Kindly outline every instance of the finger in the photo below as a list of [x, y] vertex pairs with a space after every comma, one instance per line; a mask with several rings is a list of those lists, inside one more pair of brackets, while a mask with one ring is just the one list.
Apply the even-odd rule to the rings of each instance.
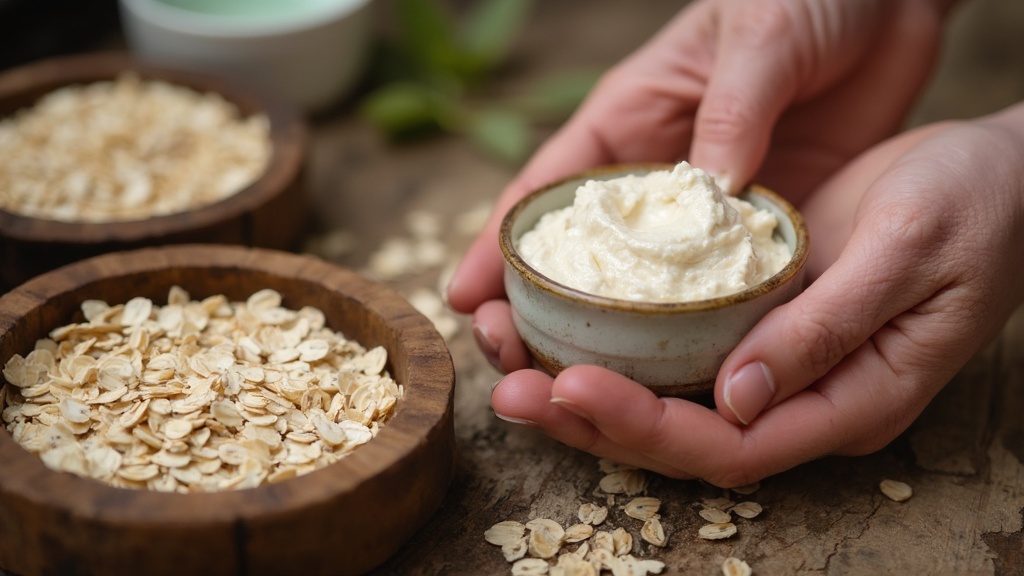
[[727, 358], [719, 373], [715, 388], [716, 403], [725, 417], [740, 423], [749, 423], [765, 409], [805, 388], [832, 368], [845, 356], [861, 345], [886, 322], [928, 298], [942, 287], [945, 280], [939, 277], [941, 266], [934, 266], [933, 251], [943, 243], [943, 236], [951, 227], [941, 205], [907, 201], [894, 194], [887, 200], [880, 192], [895, 192], [908, 186], [899, 175], [890, 172], [873, 183], [866, 194], [875, 198], [867, 208], [862, 203], [860, 219], [849, 242], [833, 265], [799, 296], [765, 316]]
[[878, 145], [857, 157], [820, 187], [799, 209], [807, 224], [809, 233], [813, 241], [807, 264], [808, 277], [813, 281], [835, 262], [853, 234], [855, 214], [866, 190], [900, 157], [919, 143], [939, 132], [955, 125], [952, 121], [924, 126], [905, 132]]
[[465, 313], [471, 312], [484, 302], [504, 297], [503, 278], [504, 263], [498, 243], [498, 233], [503, 217], [515, 203], [530, 192], [559, 179], [595, 166], [611, 162], [612, 158], [592, 125], [597, 114], [594, 110], [600, 107], [601, 94], [597, 94], [589, 100], [567, 124], [542, 146], [520, 173], [503, 191], [482, 231], [474, 241], [452, 275], [447, 287], [447, 301], [454, 310]]
[[468, 313], [485, 301], [504, 297], [501, 275], [503, 264], [497, 240], [501, 220], [514, 203], [530, 192], [559, 179], [601, 165], [623, 162], [677, 161], [685, 154], [692, 131], [692, 115], [704, 86], [691, 69], [680, 70], [679, 53], [698, 59], [699, 41], [707, 36], [705, 10], [702, 3], [692, 19], [688, 18], [690, 11], [685, 11], [646, 45], [607, 73], [568, 122], [538, 150], [520, 173], [502, 193], [486, 225], [454, 272], [447, 288], [447, 300], [454, 310]]
[[[930, 75], [941, 38], [942, 20], [932, 3], [895, 2], [884, 5], [887, 11], [879, 21], [878, 34], [851, 32], [873, 40], [863, 48], [864, 54], [857, 66], [834, 80], [827, 91], [784, 111], [773, 134], [772, 144], [761, 169], [755, 177], [759, 183], [784, 193], [791, 201], [799, 203], [825, 179], [861, 152], [898, 131]], [[878, 86], [887, 86], [884, 97], [878, 98]], [[833, 75], [842, 70], [839, 66], [830, 68]], [[854, 20], [870, 22], [871, 18], [863, 16]]]
[[793, 15], [783, 2], [743, 3], [738, 9], [721, 12], [715, 47], [716, 57], [701, 104], [697, 110], [690, 159], [690, 163], [718, 176], [723, 176], [730, 192], [736, 192], [750, 179], [765, 156], [773, 126], [783, 110], [794, 98], [798, 88], [798, 63], [806, 59], [795, 39]]
[[[676, 467], [648, 457], [631, 446], [623, 446], [612, 441], [607, 437], [586, 418], [576, 415], [571, 404], [567, 407], [552, 397], [552, 388], [555, 381], [546, 374], [530, 369], [509, 374], [501, 380], [492, 393], [491, 402], [497, 416], [508, 421], [537, 427], [553, 438], [565, 444], [588, 452], [596, 456], [654, 471], [671, 477], [688, 478], [693, 476]], [[597, 380], [609, 380], [614, 384], [626, 384], [628, 389], [624, 394], [628, 397], [642, 396], [651, 394], [646, 389], [620, 375], [600, 368], [577, 366], [564, 371], [559, 377], [573, 378], [572, 374], [578, 373], [585, 379], [596, 374]]]
[[575, 367], [562, 373], [552, 386], [551, 395], [559, 400], [556, 404], [594, 427], [593, 432], [575, 418], [559, 440], [595, 453], [613, 450], [630, 463], [646, 461], [642, 467], [671, 476], [683, 473], [725, 488], [745, 485], [828, 454], [863, 454], [879, 449], [902, 431], [924, 406], [934, 392], [915, 397], [914, 392], [923, 388], [916, 382], [900, 386], [900, 377], [870, 343], [863, 345], [830, 372], [825, 382], [800, 392], [763, 414], [757, 421], [745, 427], [735, 425], [708, 408], [677, 398], [658, 398], [635, 383], [598, 367]]
[[478, 345], [491, 364], [498, 370], [506, 373], [530, 367], [532, 361], [528, 350], [519, 335], [512, 321], [511, 308], [506, 300], [494, 300], [483, 303], [474, 313], [473, 333]]

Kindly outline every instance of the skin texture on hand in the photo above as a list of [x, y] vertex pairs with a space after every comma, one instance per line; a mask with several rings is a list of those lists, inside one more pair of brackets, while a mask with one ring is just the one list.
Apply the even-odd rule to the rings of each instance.
[[[1024, 111], [1019, 107], [973, 122], [925, 127], [870, 147], [894, 133], [928, 75], [948, 1], [926, 0], [807, 2], [799, 0], [707, 0], [695, 2], [635, 54], [608, 73], [570, 122], [543, 146], [502, 195], [489, 222], [453, 276], [448, 295], [453, 309], [474, 314], [474, 332], [484, 354], [506, 375], [491, 395], [499, 416], [536, 426], [568, 445], [675, 477], [700, 477], [722, 486], [742, 485], [826, 454], [863, 454], [882, 447], [905, 429], [965, 361], [995, 334], [1021, 299], [1024, 286], [1014, 255], [1024, 243]], [[590, 166], [629, 161], [673, 161], [688, 157], [695, 165], [726, 174], [734, 185], [753, 179], [775, 189], [800, 206], [812, 234], [809, 274], [816, 281], [799, 297], [769, 314], [726, 360], [715, 387], [716, 411], [681, 399], [660, 398], [619, 374], [593, 366], [574, 366], [555, 378], [529, 368], [531, 359], [514, 328], [502, 286], [503, 263], [497, 245], [497, 228], [505, 211], [529, 190]]]
[[[819, 277], [802, 295], [766, 316], [727, 359], [716, 386], [717, 410], [676, 398], [661, 398], [623, 376], [595, 366], [574, 366], [555, 378], [531, 369], [507, 375], [492, 392], [492, 406], [502, 416], [531, 423], [565, 444], [679, 478], [699, 477], [720, 486], [740, 486], [827, 454], [859, 455], [880, 449], [905, 429], [965, 362], [997, 333], [1011, 312], [1024, 301], [1024, 273], [1019, 266], [1019, 250], [1024, 244], [1024, 104], [1008, 111], [968, 123], [929, 126], [894, 138], [855, 160], [808, 201], [805, 215], [813, 231], [839, 224], [850, 235], [819, 251], [810, 271]], [[744, 427], [722, 402], [723, 385], [732, 372], [754, 360], [764, 363], [777, 385], [768, 407]]]
[[[687, 157], [694, 166], [726, 176], [736, 189], [751, 178], [783, 194], [795, 204], [848, 160], [896, 131], [927, 78], [938, 49], [943, 12], [933, 0], [848, 0], [827, 3], [810, 0], [699, 0], [691, 4], [638, 51], [606, 73], [593, 92], [565, 126], [546, 142], [502, 193], [485, 228], [465, 256], [448, 286], [448, 301], [454, 310], [470, 314], [487, 301], [504, 298], [501, 256], [496, 239], [501, 218], [516, 201], [530, 191], [558, 179], [595, 166], [628, 162], [675, 162]], [[504, 364], [505, 371], [524, 367]]]

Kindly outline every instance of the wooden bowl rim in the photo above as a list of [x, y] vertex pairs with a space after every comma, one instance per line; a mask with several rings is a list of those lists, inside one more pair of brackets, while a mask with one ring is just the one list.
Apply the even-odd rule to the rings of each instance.
[[[140, 77], [162, 80], [201, 92], [215, 92], [241, 109], [245, 115], [261, 112], [268, 117], [272, 147], [271, 156], [263, 174], [249, 186], [217, 202], [185, 211], [138, 220], [102, 222], [68, 222], [32, 217], [0, 209], [0, 235], [25, 241], [48, 243], [132, 243], [170, 236], [209, 226], [253, 211], [284, 191], [300, 176], [308, 144], [308, 128], [304, 118], [295, 107], [277, 95], [235, 79], [228, 79], [200, 72], [167, 66], [137, 58], [123, 51], [109, 51], [43, 59], [0, 72], [0, 103], [23, 98], [27, 94], [38, 93], [11, 113], [33, 104], [44, 95], [60, 87], [113, 79], [121, 72], [136, 72]], [[0, 112], [0, 119], [9, 115]]]
[[[280, 276], [281, 269], [294, 273], [296, 280], [316, 284], [344, 298], [356, 298], [369, 312], [382, 318], [386, 325], [402, 331], [408, 366], [405, 394], [396, 413], [371, 441], [328, 467], [277, 483], [249, 489], [182, 494], [112, 487], [102, 482], [47, 468], [39, 456], [22, 448], [4, 427], [0, 425], [0, 493], [71, 515], [128, 525], [156, 525], [249, 520], [304, 509], [338, 498], [384, 472], [412, 450], [427, 442], [452, 414], [455, 377], [453, 362], [443, 339], [430, 322], [394, 290], [347, 269], [310, 256], [258, 248], [196, 244], [114, 252], [76, 262], [34, 278], [0, 298], [0, 340], [4, 340], [18, 319], [56, 297], [83, 290], [96, 282], [174, 268], [255, 272]], [[445, 399], [443, 408], [437, 412], [423, 409], [439, 398]], [[382, 307], [392, 311], [383, 315]]]

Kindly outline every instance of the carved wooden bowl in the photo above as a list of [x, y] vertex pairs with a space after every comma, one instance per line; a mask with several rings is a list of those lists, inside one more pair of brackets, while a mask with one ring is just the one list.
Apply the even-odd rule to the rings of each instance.
[[87, 259], [38, 276], [0, 297], [0, 362], [30, 351], [37, 339], [74, 320], [83, 299], [102, 299], [114, 305], [141, 295], [163, 305], [170, 285], [181, 285], [197, 300], [218, 293], [237, 301], [262, 288], [271, 288], [283, 294], [283, 306], [294, 309], [311, 304], [325, 313], [327, 326], [368, 348], [380, 345], [388, 351], [388, 371], [406, 390], [393, 415], [374, 438], [340, 460], [314, 472], [250, 489], [186, 494], [120, 488], [45, 467], [40, 457], [23, 449], [5, 429], [0, 430], [0, 568], [25, 576], [40, 574], [268, 574], [360, 574], [382, 563], [430, 519], [440, 505], [454, 472], [453, 394], [455, 374], [445, 343], [429, 321], [392, 289], [313, 257], [237, 246], [186, 245], [113, 253]]
[[32, 105], [43, 96], [61, 87], [114, 79], [119, 73], [131, 70], [144, 79], [158, 79], [203, 92], [216, 92], [236, 106], [246, 116], [262, 112], [269, 118], [272, 153], [266, 170], [260, 178], [242, 190], [218, 202], [183, 212], [154, 217], [144, 220], [97, 223], [60, 221], [24, 216], [0, 209], [0, 287], [10, 288], [37, 274], [86, 257], [112, 251], [167, 244], [192, 242], [236, 244], [283, 249], [295, 247], [305, 224], [306, 206], [303, 176], [307, 141], [307, 128], [303, 119], [292, 106], [276, 96], [213, 76], [156, 66], [133, 60], [124, 53], [108, 52], [43, 60], [0, 73], [0, 120]]

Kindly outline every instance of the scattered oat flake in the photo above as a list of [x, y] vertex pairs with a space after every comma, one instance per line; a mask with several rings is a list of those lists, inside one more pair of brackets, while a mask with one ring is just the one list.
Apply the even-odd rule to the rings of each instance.
[[628, 531], [621, 527], [617, 527], [612, 533], [613, 553], [617, 556], [621, 556], [628, 553], [632, 550], [633, 542], [633, 537]]
[[508, 543], [520, 540], [524, 537], [526, 529], [526, 525], [515, 521], [507, 520], [495, 524], [484, 533], [485, 540], [490, 543], [499, 546], [503, 546]]
[[747, 562], [735, 557], [726, 558], [721, 567], [723, 576], [751, 576], [754, 572]]
[[892, 500], [898, 502], [903, 502], [912, 497], [913, 493], [911, 486], [903, 482], [889, 479], [883, 479], [879, 485], [880, 491], [887, 497]]
[[578, 513], [579, 520], [584, 523], [596, 526], [604, 522], [608, 514], [608, 509], [607, 507], [589, 503], [585, 503], [580, 506]]
[[726, 497], [721, 497], [710, 499], [706, 498], [702, 500], [703, 507], [714, 508], [721, 510], [726, 510], [735, 505], [735, 502]]
[[513, 563], [511, 570], [512, 576], [541, 576], [549, 573], [549, 565], [546, 560], [539, 558], [523, 558]]
[[535, 519], [526, 523], [526, 528], [530, 530], [528, 538], [528, 553], [532, 556], [539, 558], [551, 558], [558, 554], [565, 537], [565, 531], [561, 525], [551, 519]]
[[503, 555], [506, 561], [510, 563], [525, 557], [528, 551], [528, 539], [524, 536], [515, 541], [507, 543], [501, 546]]
[[569, 543], [577, 543], [586, 540], [592, 536], [594, 532], [594, 529], [592, 525], [585, 523], [579, 523], [568, 527], [565, 530], [564, 542]]
[[729, 523], [732, 519], [731, 515], [727, 512], [714, 508], [704, 508], [700, 510], [699, 515], [705, 520], [712, 523]]
[[612, 472], [603, 477], [599, 484], [600, 489], [608, 494], [623, 494], [630, 496], [641, 493], [646, 489], [647, 483], [647, 479], [645, 474], [642, 470], [636, 469], [626, 469]]
[[615, 547], [613, 538], [611, 533], [607, 531], [596, 531], [591, 540], [591, 548], [594, 550], [605, 550], [609, 552], [613, 552]]
[[557, 563], [549, 568], [549, 575], [554, 576], [598, 576], [598, 571], [591, 563], [572, 553], [566, 553], [559, 556]]
[[646, 520], [640, 532], [642, 539], [654, 545], [660, 547], [667, 545], [667, 538], [662, 525], [657, 517]]
[[488, 202], [474, 207], [458, 215], [455, 222], [455, 227], [459, 234], [466, 236], [472, 236], [478, 234], [483, 228], [493, 208]]
[[642, 520], [646, 520], [656, 516], [660, 508], [661, 502], [659, 499], [651, 497], [639, 497], [631, 500], [624, 507], [624, 512], [630, 517]]
[[704, 525], [699, 529], [698, 534], [700, 538], [708, 540], [715, 540], [729, 538], [737, 533], [737, 527], [730, 521], [725, 523], [715, 523]]
[[760, 489], [760, 483], [754, 481], [754, 483], [742, 486], [734, 487], [730, 489], [737, 494], [744, 495], [749, 495], [754, 493]]
[[763, 510], [761, 505], [752, 501], [747, 501], [745, 502], [741, 502], [732, 507], [730, 510], [738, 516], [748, 519], [756, 518]]

